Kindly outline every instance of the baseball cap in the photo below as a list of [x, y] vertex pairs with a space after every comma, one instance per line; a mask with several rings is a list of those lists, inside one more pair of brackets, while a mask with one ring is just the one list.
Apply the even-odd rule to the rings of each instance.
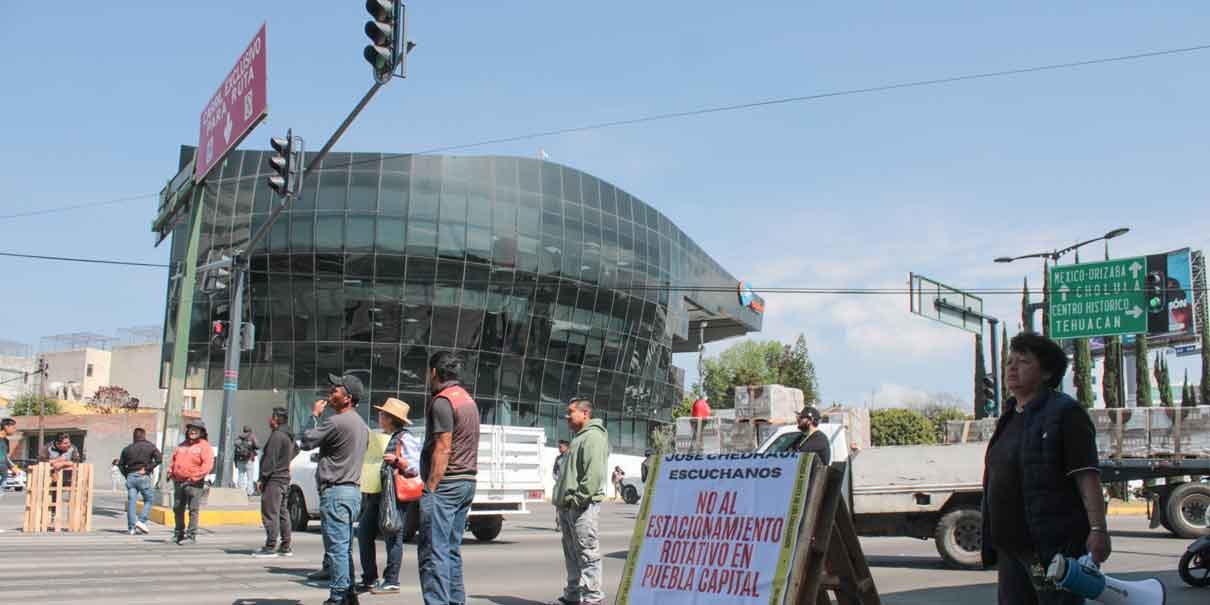
[[333, 374], [329, 374], [328, 379], [333, 386], [339, 386], [344, 387], [346, 391], [356, 404], [364, 398], [365, 388], [360, 379], [353, 375], [349, 374], [338, 376]]
[[797, 415], [799, 419], [808, 417], [812, 419], [813, 422], [817, 424], [821, 422], [822, 416], [818, 409], [812, 406], [805, 406]]

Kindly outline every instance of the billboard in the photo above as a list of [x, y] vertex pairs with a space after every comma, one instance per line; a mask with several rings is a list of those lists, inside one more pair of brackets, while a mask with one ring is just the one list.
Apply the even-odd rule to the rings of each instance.
[[1149, 320], [1148, 334], [1152, 337], [1166, 340], [1197, 336], [1191, 263], [1191, 251], [1187, 248], [1161, 254], [1149, 255], [1147, 259], [1147, 289]]

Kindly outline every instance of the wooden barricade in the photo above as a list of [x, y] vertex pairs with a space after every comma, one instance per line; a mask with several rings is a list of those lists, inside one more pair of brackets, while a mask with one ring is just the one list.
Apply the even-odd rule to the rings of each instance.
[[833, 602], [827, 593], [832, 593], [839, 605], [880, 605], [881, 601], [859, 542], [848, 506], [842, 496], [846, 463], [836, 463], [825, 470], [818, 465], [812, 475], [795, 555], [795, 566], [787, 586], [786, 602], [796, 605], [827, 605]]
[[[25, 533], [44, 533], [50, 531], [88, 532], [92, 529], [93, 487], [93, 465], [80, 463], [56, 473], [52, 471], [49, 463], [39, 463], [31, 470], [26, 488], [26, 502], [23, 529]], [[64, 472], [71, 473], [70, 485], [63, 485], [62, 476]]]

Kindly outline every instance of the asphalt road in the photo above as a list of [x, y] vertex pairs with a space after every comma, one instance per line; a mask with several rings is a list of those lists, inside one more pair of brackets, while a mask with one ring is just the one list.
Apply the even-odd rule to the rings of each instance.
[[[135, 537], [124, 535], [124, 515], [117, 497], [100, 496], [94, 533], [83, 535], [25, 535], [13, 529], [20, 525], [22, 497], [9, 494], [0, 500], [0, 571], [0, 601], [16, 603], [86, 603], [96, 605], [113, 603], [264, 604], [319, 603], [327, 596], [325, 588], [307, 584], [304, 575], [318, 567], [322, 556], [317, 524], [295, 539], [295, 558], [260, 560], [248, 556], [264, 539], [258, 528], [232, 527], [203, 530], [196, 547], [172, 546], [168, 529], [155, 528], [151, 536]], [[554, 530], [553, 509], [539, 504], [531, 516], [510, 518], [497, 542], [478, 543], [468, 534], [464, 549], [468, 602], [477, 605], [535, 605], [547, 603], [559, 594], [563, 573], [558, 533]], [[995, 573], [955, 571], [943, 568], [931, 542], [893, 537], [861, 540], [884, 604], [995, 603]], [[1187, 542], [1147, 528], [1142, 517], [1112, 517], [1115, 552], [1105, 570], [1128, 580], [1156, 575], [1167, 587], [1169, 605], [1204, 604], [1210, 600], [1210, 590], [1188, 588], [1177, 578], [1176, 563]], [[612, 599], [626, 556], [637, 507], [607, 502], [601, 520], [602, 547], [605, 554], [605, 583]], [[414, 546], [405, 547], [402, 596], [365, 598], [364, 602], [419, 603]]]

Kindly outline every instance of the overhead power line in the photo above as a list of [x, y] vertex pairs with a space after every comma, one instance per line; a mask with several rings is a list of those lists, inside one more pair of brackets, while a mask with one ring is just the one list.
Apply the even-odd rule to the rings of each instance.
[[[323, 166], [321, 169], [338, 168], [412, 155], [439, 153], [595, 130], [719, 113], [755, 109], [772, 106], [913, 88], [950, 84], [967, 81], [1005, 77], [1169, 56], [1210, 50], [1210, 44], [1199, 45], [1083, 60], [896, 83], [763, 100], [664, 113], [533, 132], [453, 145], [435, 147], [413, 152], [383, 155], [379, 158]], [[158, 196], [158, 192], [39, 210], [0, 215], [0, 220], [70, 211], [114, 204]], [[248, 176], [236, 180], [256, 177]]]
[[[906, 287], [765, 287], [749, 285], [750, 289], [759, 294], [871, 295], [907, 295], [916, 292]], [[609, 290], [737, 293], [737, 284], [674, 284], [666, 282], [653, 283], [639, 283], [611, 285], [607, 283], [597, 283], [596, 287]], [[89, 263], [110, 265], [167, 268], [167, 264], [149, 263], [89, 258], [66, 257], [0, 252], [0, 256], [56, 261]], [[423, 282], [428, 285], [439, 286], [461, 286], [472, 285], [512, 287], [515, 283], [489, 280], [431, 279]], [[964, 293], [978, 295], [1004, 295], [1021, 296], [1021, 288], [1009, 287], [1002, 288], [986, 287], [961, 289]], [[526, 283], [525, 287], [539, 287], [551, 283], [545, 279], [557, 279], [565, 281], [576, 281], [575, 279], [553, 275], [539, 275], [536, 281]], [[365, 281], [371, 279], [342, 274], [328, 274], [312, 273], [317, 277], [327, 277], [349, 281]], [[1204, 290], [1197, 287], [1189, 287], [1182, 290], [1192, 293]], [[1042, 292], [1031, 292], [1036, 296], [1040, 296]], [[301, 276], [297, 272], [292, 276]], [[1138, 291], [1147, 291], [1141, 287]]]
[[112, 205], [130, 201], [157, 197], [159, 192], [128, 196], [98, 201], [81, 203], [72, 205], [0, 215], [0, 220], [33, 216], [63, 212], [81, 209]]
[[0, 256], [42, 260], [75, 262], [112, 265], [166, 268], [170, 265], [164, 264], [127, 261], [120, 261], [104, 259], [52, 256], [27, 254], [7, 252], [0, 252]]
[[[435, 147], [411, 153], [384, 155], [382, 159], [418, 154], [438, 153], [594, 130], [633, 125], [652, 122], [796, 103], [904, 89], [949, 84], [974, 80], [988, 79], [1138, 60], [1210, 50], [1210, 43], [1193, 46], [1158, 50], [1124, 55], [969, 74], [872, 86], [709, 107], [644, 116], [541, 131], [449, 146]], [[375, 159], [348, 163], [352, 165], [379, 160]]]

